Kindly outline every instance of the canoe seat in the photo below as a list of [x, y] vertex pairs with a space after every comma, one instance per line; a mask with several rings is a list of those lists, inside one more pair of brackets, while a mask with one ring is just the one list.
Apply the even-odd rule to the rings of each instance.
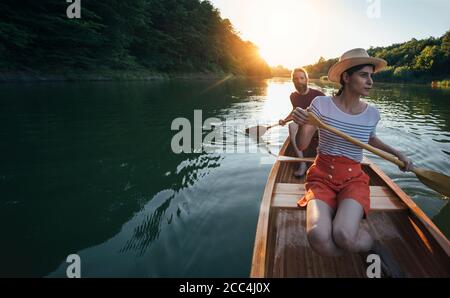
[[[315, 157], [302, 157], [304, 158], [294, 157], [281, 155], [277, 157], [277, 161], [287, 163], [295, 163], [300, 162], [313, 163], [315, 159]], [[368, 159], [364, 156], [362, 161], [361, 164], [366, 165], [367, 165], [370, 163]]]
[[[287, 208], [297, 208], [297, 201], [305, 194], [304, 184], [286, 183], [276, 183], [273, 193], [272, 202], [272, 207]], [[407, 207], [388, 187], [382, 186], [370, 186], [371, 200], [371, 211], [398, 211], [407, 209]]]

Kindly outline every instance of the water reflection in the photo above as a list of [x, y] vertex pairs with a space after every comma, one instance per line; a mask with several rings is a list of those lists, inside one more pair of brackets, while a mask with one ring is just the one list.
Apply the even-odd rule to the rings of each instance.
[[[163, 190], [154, 196], [151, 200], [153, 207], [149, 208], [143, 208], [150, 214], [146, 214], [144, 220], [137, 226], [133, 229], [132, 236], [119, 251], [124, 252], [132, 250], [137, 252], [137, 255], [142, 255], [151, 243], [158, 238], [160, 231], [160, 227], [162, 219], [164, 216], [166, 211], [175, 195], [172, 190]], [[158, 197], [164, 197], [164, 200], [158, 205], [154, 204], [153, 201], [156, 202]]]
[[[160, 191], [152, 198], [140, 212], [142, 214], [134, 218], [142, 218], [133, 229], [130, 239], [126, 241], [125, 245], [118, 251], [122, 252], [135, 251], [140, 257], [158, 237], [161, 230], [161, 225], [166, 224], [171, 224], [174, 214], [172, 213], [167, 213], [168, 209], [176, 195], [184, 189], [194, 186], [196, 182], [202, 179], [209, 174], [211, 170], [220, 166], [220, 161], [224, 157], [211, 155], [201, 155], [195, 158], [189, 158], [184, 160], [178, 165], [174, 174], [178, 182], [173, 182], [172, 189]], [[178, 207], [176, 211], [176, 216], [179, 217], [181, 212]]]
[[[179, 218], [185, 210], [188, 214], [193, 202], [186, 202], [188, 190], [194, 188], [196, 183], [206, 177], [214, 168], [218, 168], [223, 157], [223, 152], [219, 150], [220, 154], [183, 154], [174, 156], [169, 147], [170, 141], [158, 142], [166, 145], [165, 152], [160, 158], [166, 161], [164, 173], [164, 179], [159, 179], [150, 183], [154, 187], [161, 187], [166, 184], [162, 180], [171, 180], [170, 188], [158, 192], [149, 199], [145, 199], [148, 195], [136, 195], [145, 198], [140, 200], [141, 210], [126, 223], [128, 228], [112, 238], [107, 243], [116, 238], [126, 238], [118, 252], [122, 254], [131, 253], [141, 257], [159, 237], [163, 227], [171, 224], [175, 218]], [[208, 92], [199, 92], [197, 99], [193, 94], [189, 95], [187, 100], [181, 100], [182, 105], [187, 101], [193, 101], [202, 108], [207, 100], [208, 109], [203, 109], [204, 115], [211, 115], [211, 110], [219, 112], [214, 116], [225, 121], [240, 117], [243, 109], [241, 102], [234, 103], [238, 98], [243, 97], [247, 98], [249, 93], [256, 98], [260, 96], [260, 91], [265, 90], [265, 82], [258, 82], [250, 81], [246, 83], [243, 92], [241, 85], [243, 81], [236, 81], [230, 89], [229, 83], [224, 83], [216, 87], [229, 90], [233, 95], [223, 93], [213, 88], [207, 88]], [[232, 130], [227, 130], [221, 148], [220, 141], [216, 144], [218, 149], [226, 148], [230, 143], [238, 149], [246, 144], [246, 139], [243, 132]], [[186, 109], [181, 114], [178, 106], [171, 117], [182, 116], [188, 118], [192, 118], [193, 107]], [[63, 275], [65, 266], [64, 262], [49, 276], [58, 276]], [[90, 256], [92, 251], [98, 250], [100, 246], [95, 246], [86, 250], [81, 251]], [[128, 181], [125, 190], [136, 189], [136, 184]], [[217, 109], [224, 104], [230, 106], [226, 109]], [[141, 173], [139, 177], [145, 177], [145, 173]], [[237, 82], [238, 90], [233, 86]], [[204, 130], [203, 137], [208, 133]], [[210, 102], [213, 97], [215, 102]], [[180, 82], [183, 86], [186, 82]], [[169, 91], [165, 89], [162, 93]], [[186, 114], [187, 111], [192, 115]]]

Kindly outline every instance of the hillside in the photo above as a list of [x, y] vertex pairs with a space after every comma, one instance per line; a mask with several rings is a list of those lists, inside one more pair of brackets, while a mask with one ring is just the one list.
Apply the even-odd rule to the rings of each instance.
[[23, 1], [5, 0], [0, 3], [2, 15], [0, 22], [0, 72], [29, 71], [57, 72], [110, 70], [119, 71], [135, 70], [162, 73], [192, 73], [196, 72], [231, 73], [248, 76], [270, 76], [270, 69], [265, 61], [259, 56], [257, 46], [240, 38], [228, 19], [222, 19], [218, 10], [207, 1], [193, 0], [141, 0], [129, 1], [113, 0], [107, 1], [93, 0], [81, 2], [81, 18], [67, 18], [66, 11], [70, 3], [58, 0]]
[[[430, 38], [421, 40], [413, 39], [407, 42], [395, 44], [387, 47], [373, 47], [368, 49], [368, 53], [372, 56], [383, 58], [388, 62], [388, 67], [383, 71], [375, 75], [376, 80], [388, 82], [429, 82], [435, 80], [442, 80], [450, 78], [450, 31], [447, 31], [444, 35], [439, 38]], [[319, 78], [327, 75], [328, 69], [339, 59], [337, 58], [327, 60], [321, 57], [317, 63], [305, 66], [312, 78]]]

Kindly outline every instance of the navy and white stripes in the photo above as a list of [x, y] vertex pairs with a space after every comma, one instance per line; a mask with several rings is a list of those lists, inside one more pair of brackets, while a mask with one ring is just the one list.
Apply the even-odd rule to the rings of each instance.
[[[327, 96], [320, 96], [315, 98], [311, 104], [311, 111], [320, 119], [325, 123], [367, 144], [370, 137], [375, 136], [376, 126], [380, 118], [379, 112], [375, 107], [368, 105], [366, 109], [361, 113], [356, 115], [347, 114], [338, 108], [333, 101], [331, 97]], [[344, 156], [361, 163], [363, 157], [361, 148], [328, 131], [319, 128], [319, 141], [318, 152], [324, 154], [338, 156]]]

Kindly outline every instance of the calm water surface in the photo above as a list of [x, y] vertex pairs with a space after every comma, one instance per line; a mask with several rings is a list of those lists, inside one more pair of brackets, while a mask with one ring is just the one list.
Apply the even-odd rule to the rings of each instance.
[[[54, 83], [0, 85], [0, 231], [3, 240], [0, 249], [0, 276], [65, 276], [67, 255], [79, 253], [82, 263], [81, 271], [83, 277], [245, 277], [249, 275], [259, 205], [268, 174], [276, 154], [288, 133], [286, 128], [275, 128], [265, 135], [263, 144], [246, 138], [242, 129], [224, 126], [239, 120], [275, 122], [290, 111], [289, 93], [293, 90], [287, 79], [257, 80], [233, 80], [222, 82], [205, 81]], [[382, 116], [377, 133], [387, 143], [402, 150], [418, 165], [450, 174], [450, 89], [432, 89], [427, 86], [379, 85], [367, 100], [379, 108]], [[173, 154], [170, 141], [177, 132], [170, 129], [174, 118], [185, 117], [193, 122], [195, 109], [202, 110], [202, 118], [216, 117], [215, 125], [223, 128], [225, 139], [215, 143], [212, 153]], [[368, 154], [398, 185], [403, 188], [448, 237], [450, 233], [450, 209], [441, 196], [423, 186], [412, 173], [404, 173], [388, 162]], [[333, 88], [316, 82], [313, 86], [331, 95]], [[238, 153], [224, 153], [219, 149], [232, 144]]]

